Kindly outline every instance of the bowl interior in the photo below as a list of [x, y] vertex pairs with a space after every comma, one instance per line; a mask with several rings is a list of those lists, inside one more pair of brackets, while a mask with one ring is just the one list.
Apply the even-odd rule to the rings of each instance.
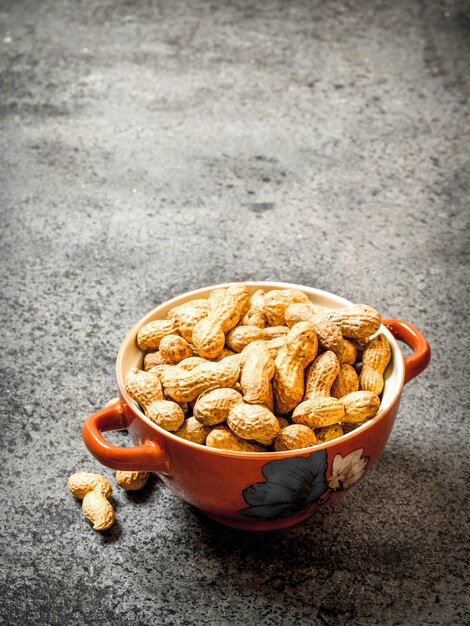
[[[183, 294], [161, 304], [141, 318], [132, 328], [124, 340], [119, 351], [116, 367], [116, 371], [119, 389], [128, 404], [132, 404], [143, 419], [157, 429], [162, 430], [145, 416], [126, 392], [124, 382], [127, 372], [134, 367], [142, 368], [143, 354], [137, 347], [136, 338], [139, 329], [144, 325], [156, 319], [166, 319], [167, 312], [173, 307], [197, 298], [206, 298], [213, 289], [228, 286], [235, 283], [225, 283], [206, 287]], [[404, 364], [403, 355], [397, 342], [389, 330], [382, 324], [378, 332], [385, 334], [390, 344], [392, 352], [392, 358], [384, 374], [385, 383], [381, 401], [380, 411], [373, 419], [354, 430], [353, 433], [357, 433], [361, 430], [380, 418], [391, 405], [396, 397], [400, 392], [404, 378]], [[247, 287], [250, 293], [254, 293], [258, 289], [269, 291], [273, 289], [294, 288], [304, 291], [316, 305], [326, 308], [340, 308], [350, 306], [351, 302], [339, 296], [320, 290], [309, 287], [287, 283], [277, 282], [239, 282]], [[162, 431], [167, 435], [174, 437], [170, 432]], [[265, 453], [267, 454], [284, 454], [278, 453]]]

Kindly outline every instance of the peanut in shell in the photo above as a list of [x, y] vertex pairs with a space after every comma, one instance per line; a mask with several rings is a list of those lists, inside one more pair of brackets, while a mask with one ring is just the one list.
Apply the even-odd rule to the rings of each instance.
[[200, 422], [193, 416], [186, 419], [180, 428], [175, 433], [175, 435], [189, 441], [203, 445], [204, 445], [208, 434], [211, 430], [211, 427], [205, 425]]
[[197, 398], [200, 394], [209, 389], [219, 387], [232, 387], [237, 381], [239, 376], [240, 368], [237, 357], [227, 357], [219, 362], [210, 362], [202, 364], [187, 373], [176, 365], [162, 372], [161, 377], [165, 391], [171, 398], [177, 402], [189, 402]]
[[145, 407], [144, 412], [147, 417], [153, 422], [162, 428], [168, 431], [177, 431], [183, 423], [185, 418], [185, 414], [183, 408], [177, 403], [171, 400], [156, 400]]
[[312, 429], [302, 424], [291, 424], [281, 430], [274, 443], [274, 447], [276, 451], [294, 450], [309, 447], [318, 443], [317, 438]]
[[270, 445], [279, 433], [280, 428], [277, 419], [272, 412], [265, 407], [260, 405], [251, 405], [243, 403], [236, 403], [230, 410], [227, 419], [227, 424], [232, 431], [240, 438], [248, 440], [252, 440], [265, 445]]
[[142, 489], [146, 484], [148, 480], [149, 476], [149, 472], [143, 471], [124, 471], [120, 470], [116, 472], [116, 481], [119, 487], [127, 491], [133, 491]]
[[206, 446], [208, 447], [226, 450], [248, 452], [263, 452], [267, 450], [258, 443], [246, 440], [236, 436], [226, 424], [220, 424], [212, 428], [206, 439]]
[[303, 424], [313, 429], [320, 428], [334, 424], [340, 423], [344, 420], [345, 410], [342, 401], [335, 398], [319, 396], [316, 396], [311, 399], [306, 400], [298, 405], [295, 409], [292, 415], [293, 422]]
[[147, 353], [144, 357], [143, 364], [143, 370], [147, 371], [158, 365], [167, 364], [167, 362], [159, 352], [161, 351], [158, 350]]
[[194, 407], [193, 412], [195, 419], [205, 426], [213, 426], [226, 421], [230, 411], [234, 405], [244, 402], [242, 396], [238, 391], [231, 388], [217, 388], [206, 391], [199, 396]]
[[357, 359], [357, 348], [355, 344], [351, 340], [343, 338], [343, 349], [342, 353], [338, 355], [339, 360], [341, 364], [345, 364], [354, 365]]
[[108, 480], [100, 474], [80, 471], [75, 473], [69, 477], [67, 485], [72, 494], [79, 499], [82, 500], [87, 493], [93, 490], [101, 490], [107, 499], [112, 493], [112, 487]]
[[383, 374], [391, 358], [391, 349], [388, 341], [384, 334], [379, 334], [369, 341], [363, 350], [362, 359], [362, 368], [359, 377], [360, 389], [371, 391], [379, 395], [382, 393], [384, 386], [384, 379]]
[[286, 344], [279, 352], [275, 360], [276, 370], [273, 379], [273, 388], [275, 400], [276, 413], [282, 415], [289, 412], [302, 400], [304, 393], [304, 371], [308, 364], [315, 358], [318, 346], [316, 333], [312, 325], [307, 322], [300, 322], [292, 327], [286, 336]]
[[334, 323], [340, 330], [343, 336], [349, 338], [365, 338], [370, 336], [376, 332], [379, 328], [381, 323], [381, 317], [378, 311], [368, 305], [360, 304], [350, 306], [337, 309], [329, 309], [322, 311], [321, 315]]
[[82, 511], [89, 521], [92, 522], [94, 531], [95, 530], [101, 531], [109, 529], [113, 524], [115, 519], [114, 509], [105, 496], [102, 491], [92, 490], [84, 496], [82, 504]]
[[340, 370], [340, 365], [337, 357], [335, 353], [331, 351], [327, 351], [315, 358], [306, 370], [305, 383], [305, 392], [304, 399], [306, 400], [318, 395], [327, 396], [331, 396], [331, 388]]
[[137, 344], [139, 348], [144, 351], [150, 349], [155, 349], [159, 348], [161, 339], [167, 335], [179, 333], [176, 322], [173, 320], [155, 320], [145, 325], [138, 331], [137, 338]]
[[247, 313], [250, 307], [250, 295], [248, 289], [243, 285], [238, 284], [234, 284], [227, 288], [227, 292], [235, 297], [239, 305], [239, 318], [243, 318]]
[[375, 416], [380, 408], [380, 398], [376, 393], [362, 390], [350, 393], [347, 395], [341, 398], [340, 402], [343, 404], [345, 412], [342, 422], [355, 424], [363, 422]]
[[242, 319], [240, 324], [247, 326], [253, 326], [261, 328], [265, 328], [268, 324], [264, 308], [264, 299], [265, 293], [263, 289], [259, 289], [250, 297], [250, 305], [249, 309]]
[[172, 364], [176, 364], [183, 360], [192, 356], [193, 351], [189, 343], [181, 336], [172, 334], [166, 336], [161, 339], [159, 349], [160, 354], [167, 363]]
[[285, 326], [279, 326], [266, 328], [262, 329], [255, 326], [238, 326], [227, 334], [226, 341], [228, 347], [238, 353], [240, 352], [248, 345], [252, 342], [259, 341], [265, 341], [286, 335], [289, 329]]
[[249, 344], [252, 348], [247, 350], [240, 376], [240, 384], [243, 394], [243, 398], [246, 403], [263, 405], [273, 411], [274, 402], [271, 381], [274, 375], [275, 369], [274, 359], [270, 354], [267, 348], [259, 341], [254, 344]]
[[220, 354], [214, 359], [211, 360], [216, 361], [220, 361], [226, 357], [229, 356], [233, 356], [237, 354], [237, 353], [230, 349], [226, 347], [224, 347]]
[[340, 398], [359, 389], [359, 378], [354, 368], [350, 364], [344, 363], [340, 366], [338, 374], [333, 383], [331, 389], [331, 396], [339, 399]]
[[189, 356], [178, 363], [178, 367], [186, 371], [190, 371], [202, 364], [209, 362], [208, 360], [198, 356]]
[[198, 299], [193, 299], [181, 304], [174, 307], [169, 310], [167, 314], [167, 319], [171, 320], [175, 318], [180, 312], [187, 308], [191, 308], [196, 309], [203, 311], [208, 312], [209, 308], [209, 304], [207, 298], [196, 298]]
[[324, 443], [330, 441], [339, 437], [343, 435], [344, 433], [342, 426], [339, 424], [332, 424], [334, 425], [327, 426], [319, 429], [315, 431], [319, 443]]
[[156, 400], [162, 400], [164, 397], [159, 375], [156, 370], [161, 366], [157, 366], [148, 371], [144, 371], [137, 368], [132, 368], [127, 374], [125, 382], [125, 387], [130, 396], [144, 408], [152, 402]]

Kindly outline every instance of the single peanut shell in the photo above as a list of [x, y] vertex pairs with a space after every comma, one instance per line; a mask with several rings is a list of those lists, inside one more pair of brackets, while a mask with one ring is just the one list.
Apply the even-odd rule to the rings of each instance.
[[356, 361], [357, 357], [357, 349], [355, 344], [350, 340], [343, 338], [343, 351], [338, 357], [341, 364], [345, 363], [353, 366]]
[[193, 416], [186, 419], [183, 424], [175, 433], [175, 435], [189, 441], [203, 445], [205, 444], [206, 438], [212, 428], [201, 423]]
[[152, 421], [162, 428], [168, 431], [177, 431], [183, 423], [185, 418], [185, 415], [183, 410], [176, 402], [167, 400], [156, 400], [148, 405], [144, 409], [145, 415]]
[[101, 491], [95, 490], [89, 492], [83, 497], [82, 510], [84, 514], [93, 524], [93, 529], [101, 531], [110, 528], [113, 524], [115, 520], [114, 510], [112, 506]]
[[171, 398], [177, 402], [189, 402], [197, 398], [200, 394], [209, 389], [219, 387], [231, 387], [237, 382], [240, 371], [240, 366], [237, 357], [227, 357], [219, 362], [210, 362], [200, 365], [192, 370], [187, 372], [176, 366], [162, 372], [161, 377], [165, 391]]
[[158, 349], [145, 355], [143, 362], [143, 370], [147, 371], [158, 365], [167, 364], [166, 360], [165, 360]]
[[226, 333], [238, 324], [240, 317], [240, 312], [243, 305], [237, 293], [233, 293], [229, 289], [219, 288], [212, 291], [208, 297], [209, 305], [209, 312], [208, 316], [214, 321], [220, 324], [223, 332]]
[[344, 362], [340, 367], [338, 374], [331, 388], [331, 396], [338, 399], [352, 392], [358, 391], [359, 387], [359, 378], [354, 368], [350, 365]]
[[196, 367], [204, 363], [208, 363], [208, 360], [198, 356], [191, 356], [184, 359], [178, 363], [178, 367], [187, 371], [191, 371]]
[[243, 402], [242, 395], [235, 390], [230, 388], [217, 388], [205, 392], [199, 395], [193, 410], [194, 418], [203, 425], [213, 426], [226, 421], [232, 407], [236, 404]]
[[323, 396], [331, 396], [331, 388], [340, 370], [340, 365], [337, 357], [335, 353], [331, 351], [326, 351], [315, 359], [308, 367], [306, 371], [305, 384], [305, 392], [304, 399], [306, 400], [318, 395]]
[[376, 415], [380, 407], [380, 398], [376, 393], [369, 391], [355, 391], [341, 398], [340, 402], [343, 404], [345, 412], [343, 419], [338, 421], [346, 423], [360, 423], [372, 418]]
[[192, 341], [195, 351], [198, 355], [207, 359], [215, 358], [221, 354], [225, 344], [225, 334], [220, 323], [214, 320], [210, 317], [205, 317], [194, 326], [192, 336]]
[[164, 336], [172, 334], [178, 334], [178, 330], [176, 322], [173, 320], [155, 320], [147, 324], [140, 329], [137, 335], [137, 345], [141, 350], [154, 349], [159, 348], [160, 342]]
[[365, 390], [372, 391], [378, 395], [382, 393], [384, 386], [384, 377], [380, 373], [380, 372], [372, 368], [365, 366], [363, 366], [360, 372], [359, 379], [359, 383], [358, 388], [360, 387], [361, 390]]
[[349, 338], [363, 338], [368, 337], [373, 334], [379, 329], [381, 322], [381, 317], [379, 312], [370, 306], [362, 304], [357, 304], [350, 306], [337, 309], [329, 309], [322, 311], [321, 315], [329, 319], [335, 323], [341, 331], [342, 335]]
[[129, 491], [139, 490], [143, 488], [147, 482], [149, 476], [149, 472], [143, 471], [116, 471], [116, 481], [119, 487], [123, 488], [124, 490]]
[[273, 410], [273, 393], [271, 383], [275, 370], [274, 360], [265, 346], [259, 343], [254, 344], [249, 344], [253, 347], [247, 351], [242, 368], [240, 378], [240, 384], [242, 389], [244, 401], [249, 404], [258, 404], [263, 405]]
[[250, 326], [255, 326], [260, 328], [264, 328], [268, 325], [264, 309], [264, 297], [265, 293], [263, 289], [260, 289], [251, 296], [250, 303], [250, 307], [248, 311], [241, 320], [241, 325]]
[[209, 304], [207, 299], [193, 299], [175, 307], [169, 310], [167, 314], [167, 319], [172, 319], [176, 318], [179, 313], [185, 309], [189, 308], [204, 311], [207, 313], [209, 309]]
[[82, 500], [86, 494], [93, 490], [101, 491], [105, 497], [109, 497], [112, 493], [112, 487], [108, 480], [103, 476], [95, 473], [85, 472], [77, 472], [69, 477], [67, 484], [68, 487], [74, 496]]
[[316, 431], [316, 435], [319, 443], [324, 443], [330, 441], [339, 437], [343, 435], [344, 433], [342, 426], [339, 424], [335, 424], [321, 428]]
[[183, 360], [192, 356], [193, 352], [190, 345], [183, 337], [176, 335], [167, 335], [161, 339], [159, 350], [161, 355], [168, 364], [176, 364]]
[[275, 360], [276, 369], [273, 379], [273, 388], [275, 400], [276, 413], [283, 414], [288, 413], [302, 400], [304, 393], [304, 371], [307, 366], [315, 357], [318, 346], [316, 333], [312, 325], [307, 322], [300, 322], [292, 327], [286, 336], [286, 344], [279, 352]]
[[262, 340], [253, 342], [248, 344], [239, 354], [241, 367], [243, 365], [244, 361], [248, 353], [252, 346], [261, 345], [268, 350], [271, 357], [275, 359], [279, 353], [281, 349], [285, 347], [287, 334], [270, 340], [262, 341]]
[[126, 390], [130, 396], [144, 408], [154, 401], [163, 399], [163, 391], [159, 376], [156, 370], [163, 366], [157, 366], [148, 371], [139, 370], [138, 368], [132, 368], [128, 373], [126, 377], [125, 386]]
[[361, 389], [371, 391], [379, 395], [382, 393], [384, 386], [384, 379], [383, 374], [391, 358], [391, 349], [388, 341], [384, 334], [379, 334], [369, 341], [364, 349], [362, 357], [362, 367], [359, 379]]
[[242, 285], [236, 284], [228, 287], [227, 292], [235, 297], [239, 305], [239, 318], [242, 318], [248, 311], [250, 307], [250, 295], [248, 289]]
[[228, 450], [248, 452], [263, 452], [267, 450], [255, 442], [249, 441], [236, 436], [225, 423], [219, 425], [215, 426], [207, 436], [206, 441], [206, 446], [219, 449]]
[[[171, 370], [175, 367], [179, 367], [179, 363], [177, 366], [166, 363], [162, 364], [156, 365], [149, 369], [148, 372], [153, 374], [156, 375], [161, 381], [161, 377], [164, 372]], [[164, 398], [165, 400], [165, 395]]]
[[316, 396], [313, 398], [305, 401], [299, 404], [295, 409], [292, 415], [293, 422], [303, 424], [311, 428], [320, 428], [344, 421], [345, 411], [342, 401], [330, 397]]
[[291, 424], [280, 431], [280, 432], [274, 443], [274, 447], [276, 451], [294, 450], [309, 447], [318, 443], [315, 433], [307, 426], [300, 424]]
[[349, 339], [349, 340], [356, 348], [356, 359], [355, 363], [358, 363], [362, 361], [362, 357], [363, 351], [370, 339], [369, 337], [364, 337], [366, 338], [361, 338]]
[[227, 424], [232, 431], [239, 437], [243, 439], [252, 440], [265, 445], [270, 445], [278, 435], [279, 431], [279, 424], [274, 414], [265, 407], [260, 405], [250, 405], [243, 403], [236, 403], [230, 410], [227, 419]]
[[268, 340], [286, 335], [289, 329], [285, 326], [279, 326], [261, 329], [255, 326], [238, 326], [227, 334], [226, 341], [227, 345], [233, 350], [238, 353], [242, 351], [251, 342], [263, 340]]

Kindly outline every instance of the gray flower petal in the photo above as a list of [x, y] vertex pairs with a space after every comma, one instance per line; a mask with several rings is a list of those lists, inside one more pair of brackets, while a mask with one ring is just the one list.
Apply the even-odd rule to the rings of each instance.
[[306, 457], [300, 457], [284, 459], [267, 463], [262, 470], [263, 475], [267, 481], [254, 484], [244, 490], [243, 497], [250, 506], [239, 511], [245, 516], [272, 519], [289, 516], [305, 509], [311, 504], [320, 498], [327, 488], [326, 478], [327, 460], [327, 454], [325, 450], [321, 450]]

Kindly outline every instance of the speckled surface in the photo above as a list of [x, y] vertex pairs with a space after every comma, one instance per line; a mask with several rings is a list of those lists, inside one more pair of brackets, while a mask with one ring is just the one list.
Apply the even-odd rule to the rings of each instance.
[[[409, 2], [165, 2], [111, 0], [3, 1], [0, 5], [1, 219], [2, 445], [0, 622], [7, 624], [255, 624], [463, 624], [470, 620], [468, 578], [469, 376], [468, 371], [469, 271], [469, 86], [470, 18], [465, 1]], [[118, 523], [103, 535], [92, 531], [65, 485], [67, 476], [77, 469], [100, 470], [81, 443], [80, 428], [85, 417], [115, 395], [114, 360], [120, 343], [133, 322], [161, 300], [208, 283], [254, 278], [282, 280], [315, 286], [379, 308], [385, 316], [410, 320], [426, 334], [433, 348], [432, 366], [404, 389], [399, 417], [386, 450], [373, 471], [349, 496], [297, 527], [263, 536], [230, 530], [209, 521], [154, 482], [137, 496], [114, 492]], [[115, 433], [110, 440], [124, 444], [128, 438]]]

